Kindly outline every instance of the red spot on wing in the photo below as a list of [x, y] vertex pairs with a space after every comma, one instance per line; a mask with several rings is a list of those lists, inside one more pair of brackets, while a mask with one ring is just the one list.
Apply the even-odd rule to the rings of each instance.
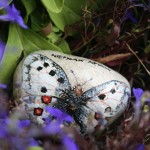
[[48, 96], [42, 96], [42, 102], [46, 104], [47, 104], [51, 103], [52, 99], [52, 97]]
[[38, 107], [39, 108], [34, 108], [34, 115], [39, 116], [41, 116], [43, 112], [43, 109]]
[[101, 117], [99, 113], [95, 112], [95, 114], [94, 118], [97, 120], [101, 119], [99, 118]]

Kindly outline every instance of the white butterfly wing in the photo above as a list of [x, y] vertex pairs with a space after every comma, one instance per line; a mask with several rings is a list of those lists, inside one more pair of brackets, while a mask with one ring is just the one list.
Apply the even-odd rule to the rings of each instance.
[[[33, 53], [26, 58], [23, 64], [23, 82], [22, 84], [25, 91], [29, 96], [23, 97], [21, 100], [27, 112], [30, 119], [34, 122], [41, 124], [43, 124], [45, 118], [49, 118], [50, 116], [45, 110], [45, 105], [54, 105], [62, 107], [63, 104], [63, 110], [66, 111], [70, 105], [66, 102], [58, 101], [62, 93], [67, 91], [68, 96], [73, 89], [63, 69], [57, 63], [45, 56], [41, 54], [37, 54]], [[69, 100], [78, 100], [78, 106], [74, 111], [73, 109], [71, 114], [74, 118], [76, 122], [80, 127], [83, 133], [88, 133], [93, 132], [94, 128], [109, 120], [106, 119], [111, 118], [115, 119], [116, 116], [125, 110], [130, 94], [130, 89], [125, 83], [113, 80], [106, 82], [90, 89], [84, 92], [81, 98], [74, 96]], [[49, 97], [43, 97], [47, 95]], [[43, 101], [44, 98], [44, 103]]]
[[119, 81], [113, 80], [112, 80], [95, 87], [94, 87], [89, 90], [85, 92], [84, 92], [83, 96], [87, 101], [86, 107], [88, 108], [84, 109], [88, 112], [86, 117], [84, 117], [84, 122], [87, 126], [88, 128], [88, 132], [93, 132], [93, 130], [95, 127], [103, 124], [104, 125], [105, 123], [108, 124], [108, 120], [111, 119], [115, 120], [118, 115], [122, 112], [124, 111], [127, 106], [129, 97], [130, 97], [130, 90], [128, 86], [124, 83]]
[[28, 94], [35, 95], [44, 95], [59, 96], [62, 92], [62, 90], [65, 90], [69, 88], [70, 86], [70, 84], [66, 75], [62, 68], [53, 61], [45, 56], [40, 54], [35, 54], [33, 53], [26, 58], [23, 64], [23, 82], [22, 84], [24, 89]]
[[46, 119], [50, 119], [51, 117], [51, 115], [46, 111], [45, 107], [49, 105], [53, 106], [52, 105], [57, 101], [57, 98], [48, 96], [42, 96], [30, 95], [28, 96], [23, 97], [19, 100], [21, 100], [22, 106], [26, 111], [28, 118], [33, 122], [39, 125], [44, 125], [42, 124], [46, 123]]

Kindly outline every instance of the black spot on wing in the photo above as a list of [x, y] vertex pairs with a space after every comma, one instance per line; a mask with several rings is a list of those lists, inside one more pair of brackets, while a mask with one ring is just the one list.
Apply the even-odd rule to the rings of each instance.
[[38, 71], [42, 71], [40, 70], [44, 69], [40, 66], [38, 66], [37, 69]]
[[44, 56], [40, 55], [40, 59], [43, 60], [44, 60]]
[[110, 91], [113, 95], [116, 91], [115, 89], [111, 89]]
[[43, 65], [45, 68], [49, 66], [50, 65], [46, 62], [45, 61]]
[[56, 71], [52, 70], [49, 72], [49, 75], [54, 76], [56, 73]]
[[108, 112], [106, 113], [111, 112], [111, 107], [107, 107], [105, 110], [105, 113]]
[[98, 96], [100, 100], [105, 100], [103, 99], [107, 96], [105, 94], [101, 94]]
[[61, 77], [56, 80], [60, 83], [64, 83], [64, 79], [65, 78]]
[[46, 87], [41, 87], [41, 91], [42, 93], [46, 93], [47, 91]]

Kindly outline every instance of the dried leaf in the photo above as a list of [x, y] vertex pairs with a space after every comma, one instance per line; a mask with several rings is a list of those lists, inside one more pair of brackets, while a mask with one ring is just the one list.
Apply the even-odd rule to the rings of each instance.
[[119, 54], [111, 55], [103, 58], [99, 58], [93, 59], [96, 61], [102, 63], [106, 63], [116, 60], [122, 59], [127, 57], [133, 55], [132, 53], [127, 53], [123, 54]]
[[50, 22], [47, 26], [42, 29], [42, 33], [46, 36], [50, 34], [52, 31], [52, 26]]

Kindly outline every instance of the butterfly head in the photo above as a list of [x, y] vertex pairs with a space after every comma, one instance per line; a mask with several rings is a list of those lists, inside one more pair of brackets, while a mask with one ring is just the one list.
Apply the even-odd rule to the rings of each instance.
[[81, 96], [83, 94], [83, 90], [81, 84], [77, 84], [74, 89], [75, 92], [77, 96]]

